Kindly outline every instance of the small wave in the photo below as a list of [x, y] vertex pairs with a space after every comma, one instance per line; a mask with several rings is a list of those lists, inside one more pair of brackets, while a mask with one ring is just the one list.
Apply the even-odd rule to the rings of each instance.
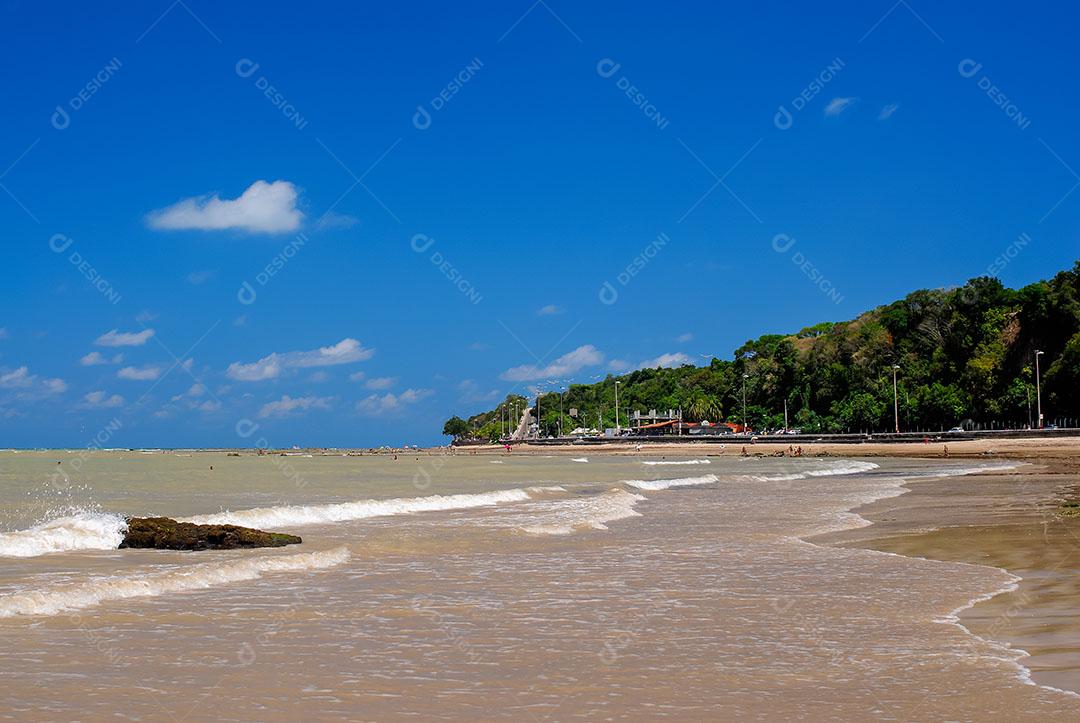
[[538, 521], [524, 520], [517, 521], [518, 528], [529, 534], [542, 535], [566, 535], [583, 530], [607, 530], [607, 523], [640, 515], [634, 508], [637, 502], [644, 500], [643, 496], [616, 488], [602, 494], [586, 496], [546, 503]]
[[580, 463], [587, 463], [590, 461], [586, 458], [573, 458], [569, 461], [573, 462]]
[[836, 476], [867, 472], [880, 467], [876, 463], [857, 461], [845, 461], [819, 469], [807, 469], [788, 473], [740, 476], [739, 479], [762, 482], [791, 481], [805, 479], [813, 477]]
[[671, 479], [649, 480], [628, 480], [623, 482], [623, 484], [640, 489], [652, 491], [664, 490], [676, 487], [710, 484], [719, 481], [719, 477], [715, 473], [702, 476]]
[[103, 550], [118, 549], [128, 525], [123, 517], [115, 514], [86, 512], [54, 519], [34, 526], [28, 529], [4, 533], [0, 533], [0, 556], [17, 557], [31, 557], [54, 552], [81, 550]]
[[22, 615], [54, 615], [61, 612], [79, 610], [98, 605], [104, 602], [140, 597], [151, 597], [172, 593], [203, 589], [234, 582], [258, 579], [265, 573], [317, 570], [335, 566], [349, 559], [349, 549], [342, 547], [331, 550], [282, 556], [271, 555], [227, 563], [207, 563], [189, 566], [182, 566], [170, 571], [122, 577], [115, 576], [97, 577], [85, 582], [36, 590], [29, 590], [0, 597], [0, 618]]
[[695, 459], [693, 460], [662, 460], [658, 461], [652, 460], [643, 460], [641, 463], [645, 465], [655, 466], [674, 465], [692, 465], [711, 464], [711, 461], [707, 459]]
[[[262, 529], [281, 529], [302, 525], [321, 524], [433, 511], [456, 510], [496, 505], [502, 503], [520, 502], [532, 499], [529, 489], [511, 489], [500, 491], [474, 494], [436, 495], [421, 497], [358, 501], [323, 505], [270, 507], [199, 515], [181, 520], [201, 524], [231, 524]], [[552, 491], [551, 488], [529, 488], [535, 491]]]

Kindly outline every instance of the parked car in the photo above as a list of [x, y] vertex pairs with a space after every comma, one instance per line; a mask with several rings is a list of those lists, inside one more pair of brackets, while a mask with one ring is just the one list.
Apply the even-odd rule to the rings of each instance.
[[959, 426], [953, 426], [955, 427], [949, 429], [947, 433], [962, 433], [966, 431], [963, 427]]

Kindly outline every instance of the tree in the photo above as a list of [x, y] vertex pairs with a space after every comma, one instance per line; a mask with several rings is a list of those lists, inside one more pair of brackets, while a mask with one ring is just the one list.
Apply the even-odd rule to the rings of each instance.
[[442, 433], [445, 435], [454, 437], [456, 439], [460, 439], [468, 435], [470, 430], [469, 424], [458, 416], [454, 416], [445, 422]]

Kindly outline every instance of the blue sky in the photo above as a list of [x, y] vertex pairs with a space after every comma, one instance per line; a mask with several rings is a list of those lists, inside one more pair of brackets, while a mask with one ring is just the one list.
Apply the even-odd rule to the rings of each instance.
[[443, 419], [488, 408], [503, 395], [549, 380], [587, 381], [614, 370], [729, 355], [745, 339], [854, 315], [918, 288], [957, 285], [992, 268], [1007, 285], [1022, 285], [1070, 266], [1077, 256], [1080, 150], [1076, 132], [1076, 10], [1055, 4], [883, 2], [738, 4], [576, 3], [232, 4], [164, 0], [130, 5], [6, 2], [1, 10], [0, 70], [5, 100], [0, 126], [0, 446], [86, 446], [115, 418], [106, 446], [366, 445], [439, 442]]

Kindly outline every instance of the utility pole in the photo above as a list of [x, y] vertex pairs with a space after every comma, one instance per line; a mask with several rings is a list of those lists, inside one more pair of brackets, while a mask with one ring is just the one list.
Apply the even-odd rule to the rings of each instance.
[[785, 398], [784, 403], [784, 431], [787, 432], [789, 428], [788, 411], [787, 401]]
[[618, 389], [621, 382], [617, 381], [615, 383], [615, 405], [616, 427], [616, 436], [619, 436], [621, 429], [619, 419], [619, 410], [618, 393]]
[[745, 373], [743, 375], [742, 404], [743, 410], [743, 421], [744, 435], [748, 432], [747, 424], [746, 405], [746, 383], [749, 375]]
[[1041, 409], [1041, 390], [1040, 381], [1039, 358], [1044, 352], [1036, 349], [1035, 354], [1036, 384], [1037, 394], [1037, 414], [1038, 428], [1043, 430], [1043, 415]]
[[892, 365], [894, 394], [894, 417], [895, 433], [899, 434], [898, 407], [897, 377], [897, 373], [900, 368], [897, 364]]

